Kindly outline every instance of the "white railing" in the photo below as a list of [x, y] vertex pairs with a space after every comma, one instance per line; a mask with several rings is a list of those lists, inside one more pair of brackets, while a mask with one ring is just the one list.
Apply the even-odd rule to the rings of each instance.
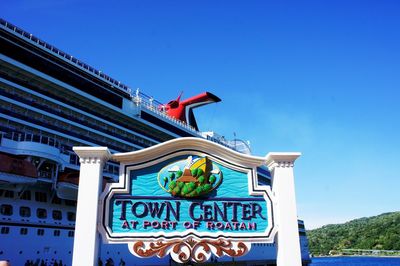
[[166, 105], [156, 100], [152, 97], [140, 92], [138, 88], [135, 93], [135, 95], [132, 95], [131, 91], [129, 91], [130, 94], [133, 102], [135, 103], [137, 107], [145, 108], [147, 110], [158, 115], [171, 122], [172, 122], [180, 127], [184, 128], [200, 137], [202, 136], [200, 131], [197, 131], [195, 128], [180, 120], [169, 116], [166, 112]]
[[23, 38], [32, 42], [49, 52], [55, 54], [80, 68], [85, 70], [96, 76], [110, 85], [115, 86], [124, 92], [128, 92], [129, 88], [128, 86], [112, 78], [91, 66], [83, 62], [63, 51], [53, 46], [38, 38], [30, 33], [25, 31], [10, 23], [0, 18], [0, 25], [4, 28]]

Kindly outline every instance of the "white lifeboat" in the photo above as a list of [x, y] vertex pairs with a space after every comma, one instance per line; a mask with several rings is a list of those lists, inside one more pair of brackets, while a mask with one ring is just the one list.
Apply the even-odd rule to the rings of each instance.
[[[77, 200], [78, 191], [79, 179], [79, 172], [75, 171], [71, 172], [65, 173], [60, 174], [57, 181], [56, 190], [57, 196], [60, 198], [70, 200]], [[112, 181], [108, 179], [104, 177], [103, 176], [102, 189], [104, 190], [106, 183], [110, 182]]]

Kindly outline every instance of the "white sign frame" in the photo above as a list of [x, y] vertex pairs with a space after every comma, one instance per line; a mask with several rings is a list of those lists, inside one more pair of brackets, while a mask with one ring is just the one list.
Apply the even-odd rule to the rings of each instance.
[[[132, 162], [143, 163], [149, 158], [166, 157], [170, 151], [190, 150], [206, 152], [212, 156], [217, 162], [220, 157], [242, 168], [252, 169], [248, 172], [250, 194], [255, 193], [259, 190], [265, 191], [272, 201], [273, 215], [269, 216], [273, 225], [272, 234], [276, 233], [277, 255], [277, 266], [301, 266], [301, 257], [296, 205], [293, 168], [295, 160], [299, 157], [301, 153], [283, 153], [277, 152], [269, 153], [264, 157], [249, 156], [231, 150], [218, 144], [199, 138], [179, 138], [138, 151], [111, 155], [107, 147], [73, 147], [80, 158], [81, 165], [77, 209], [76, 226], [74, 243], [73, 266], [90, 265], [97, 265], [99, 240], [98, 232], [104, 234], [106, 230], [98, 222], [102, 212], [97, 204], [101, 202], [100, 207], [105, 207], [99, 199], [102, 179], [102, 168], [105, 162], [110, 158], [121, 163], [120, 178], [125, 180], [124, 176], [126, 172], [125, 166]], [[182, 248], [181, 253], [171, 252], [172, 248], [166, 249], [159, 253], [150, 253], [158, 256], [170, 254], [173, 259], [179, 262], [186, 262], [191, 259], [197, 262], [202, 262], [209, 258], [211, 252], [219, 256], [226, 254], [233, 256], [240, 256], [250, 249], [250, 245], [247, 241], [243, 243], [221, 237], [218, 241], [208, 239], [210, 245], [208, 253], [201, 249], [204, 241], [196, 243], [195, 238], [187, 239]], [[267, 165], [272, 176], [272, 187], [258, 185], [255, 168], [262, 165]], [[132, 248], [139, 248], [133, 253], [138, 256], [149, 256], [146, 250], [150, 245], [151, 241], [137, 241], [128, 245], [132, 253]], [[117, 188], [123, 186], [123, 181], [116, 184], [109, 185], [108, 188]], [[114, 242], [105, 236], [105, 241], [110, 243]], [[272, 242], [271, 238], [265, 238], [266, 243]], [[104, 200], [107, 193], [103, 193], [100, 198]], [[263, 242], [257, 239], [257, 243]]]

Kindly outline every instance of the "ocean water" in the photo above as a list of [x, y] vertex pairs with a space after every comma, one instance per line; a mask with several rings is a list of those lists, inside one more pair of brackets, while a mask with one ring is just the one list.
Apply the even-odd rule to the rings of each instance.
[[400, 258], [375, 257], [331, 257], [327, 258], [312, 258], [312, 262], [309, 266], [382, 266], [400, 266]]

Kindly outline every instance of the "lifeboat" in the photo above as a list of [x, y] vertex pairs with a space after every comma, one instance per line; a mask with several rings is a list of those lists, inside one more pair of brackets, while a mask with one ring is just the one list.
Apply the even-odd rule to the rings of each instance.
[[79, 177], [79, 172], [70, 172], [68, 173], [64, 173], [60, 174], [57, 181], [56, 190], [57, 195], [59, 198], [71, 200], [76, 200], [77, 198], [78, 191]]
[[[65, 173], [60, 174], [57, 181], [56, 190], [57, 196], [60, 198], [70, 200], [77, 200], [79, 181], [79, 172], [75, 171], [71, 172]], [[102, 190], [104, 190], [105, 186], [106, 186], [107, 182], [111, 182], [109, 180], [104, 177], [103, 176]]]
[[38, 178], [38, 173], [36, 167], [30, 162], [20, 158], [16, 158], [5, 154], [0, 154], [0, 183], [25, 184], [29, 184], [36, 183]]

